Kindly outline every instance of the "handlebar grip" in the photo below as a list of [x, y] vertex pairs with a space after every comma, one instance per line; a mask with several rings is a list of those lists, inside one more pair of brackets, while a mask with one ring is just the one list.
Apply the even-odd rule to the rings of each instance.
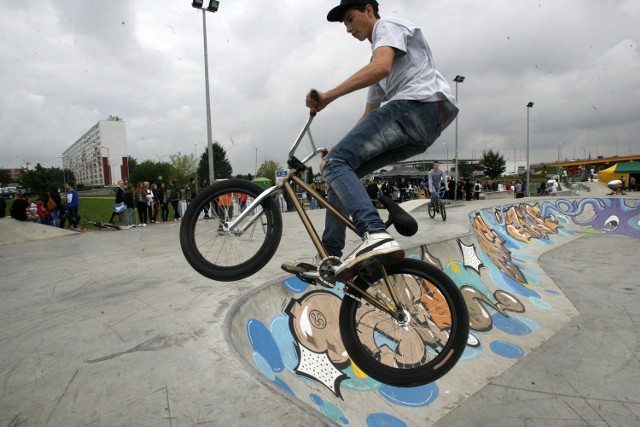
[[[310, 94], [311, 98], [315, 99], [313, 100], [318, 100], [318, 91], [315, 89], [311, 89]], [[315, 117], [316, 113], [310, 113], [311, 118], [312, 117]]]

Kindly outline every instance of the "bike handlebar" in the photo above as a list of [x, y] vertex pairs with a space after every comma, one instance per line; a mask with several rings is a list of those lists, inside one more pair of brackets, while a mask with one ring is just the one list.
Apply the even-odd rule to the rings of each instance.
[[[317, 148], [314, 141], [310, 131], [310, 126], [315, 116], [315, 113], [311, 113], [305, 125], [299, 134], [290, 150], [288, 157], [291, 160], [294, 156], [296, 151], [304, 136], [308, 135], [312, 146], [313, 152], [307, 156], [302, 160], [302, 164], [307, 162], [318, 154], [327, 151], [325, 148]], [[311, 89], [310, 94], [311, 97], [317, 99], [318, 97], [318, 91], [314, 89]]]

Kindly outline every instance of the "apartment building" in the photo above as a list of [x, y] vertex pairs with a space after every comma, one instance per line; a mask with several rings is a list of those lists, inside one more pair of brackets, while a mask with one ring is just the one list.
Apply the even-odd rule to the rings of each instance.
[[99, 121], [63, 153], [63, 166], [73, 171], [75, 175], [77, 183], [87, 186], [114, 186], [119, 179], [128, 180], [129, 176], [125, 126], [124, 120], [116, 116], [110, 116], [105, 120]]

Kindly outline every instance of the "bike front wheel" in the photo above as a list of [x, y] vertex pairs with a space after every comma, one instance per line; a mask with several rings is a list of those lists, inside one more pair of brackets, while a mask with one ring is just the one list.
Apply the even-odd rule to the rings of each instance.
[[445, 273], [433, 266], [418, 260], [406, 259], [386, 269], [388, 281], [380, 274], [367, 278], [367, 293], [384, 305], [395, 308], [400, 314], [394, 317], [345, 294], [340, 311], [340, 329], [343, 342], [352, 362], [369, 376], [383, 383], [403, 387], [419, 386], [435, 381], [450, 371], [460, 358], [466, 346], [469, 330], [468, 312], [462, 296], [456, 285]]
[[428, 213], [430, 218], [434, 218], [436, 213], [436, 206], [434, 202], [428, 202]]
[[440, 206], [440, 213], [443, 221], [446, 221], [447, 216], [446, 211], [446, 207], [444, 203], [441, 203]]
[[[221, 281], [234, 281], [248, 277], [261, 269], [273, 256], [279, 244], [282, 233], [282, 217], [275, 201], [272, 197], [268, 197], [259, 204], [250, 208], [251, 203], [263, 192], [263, 188], [249, 181], [233, 179], [220, 182], [204, 189], [192, 200], [183, 216], [180, 231], [180, 242], [183, 253], [191, 266], [202, 275], [211, 279]], [[241, 213], [248, 214], [231, 229], [228, 224]]]

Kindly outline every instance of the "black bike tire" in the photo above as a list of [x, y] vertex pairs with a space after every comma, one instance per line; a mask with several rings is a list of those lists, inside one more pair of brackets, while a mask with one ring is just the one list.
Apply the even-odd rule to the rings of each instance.
[[446, 208], [444, 203], [441, 203], [440, 207], [440, 211], [441, 215], [443, 221], [446, 221], [447, 216], [446, 212]]
[[469, 321], [467, 308], [462, 295], [453, 281], [443, 272], [437, 268], [422, 261], [411, 259], [406, 259], [387, 269], [387, 274], [391, 276], [398, 274], [408, 274], [420, 277], [428, 281], [437, 288], [445, 299], [451, 314], [451, 326], [447, 341], [438, 355], [426, 363], [416, 367], [406, 368], [394, 367], [384, 364], [364, 346], [360, 339], [359, 328], [362, 326], [362, 330], [370, 330], [366, 325], [360, 325], [360, 321], [357, 316], [361, 303], [351, 297], [345, 295], [341, 305], [339, 323], [343, 343], [353, 363], [361, 370], [371, 377], [382, 383], [402, 387], [411, 387], [423, 385], [435, 381], [450, 371], [460, 358], [466, 346], [469, 332]]
[[197, 272], [210, 279], [226, 282], [240, 280], [250, 276], [258, 271], [268, 263], [275, 253], [281, 240], [282, 232], [282, 216], [273, 197], [266, 198], [261, 205], [267, 219], [266, 238], [254, 255], [245, 261], [235, 265], [216, 265], [201, 254], [197, 245], [195, 233], [196, 225], [200, 213], [217, 194], [223, 194], [233, 192], [242, 192], [255, 198], [265, 190], [256, 184], [245, 180], [233, 179], [220, 182], [208, 187], [200, 192], [190, 203], [182, 218], [180, 230], [180, 242], [183, 253], [188, 262]]
[[428, 213], [430, 218], [434, 218], [436, 213], [436, 208], [434, 203], [432, 202], [427, 202], [428, 208]]

